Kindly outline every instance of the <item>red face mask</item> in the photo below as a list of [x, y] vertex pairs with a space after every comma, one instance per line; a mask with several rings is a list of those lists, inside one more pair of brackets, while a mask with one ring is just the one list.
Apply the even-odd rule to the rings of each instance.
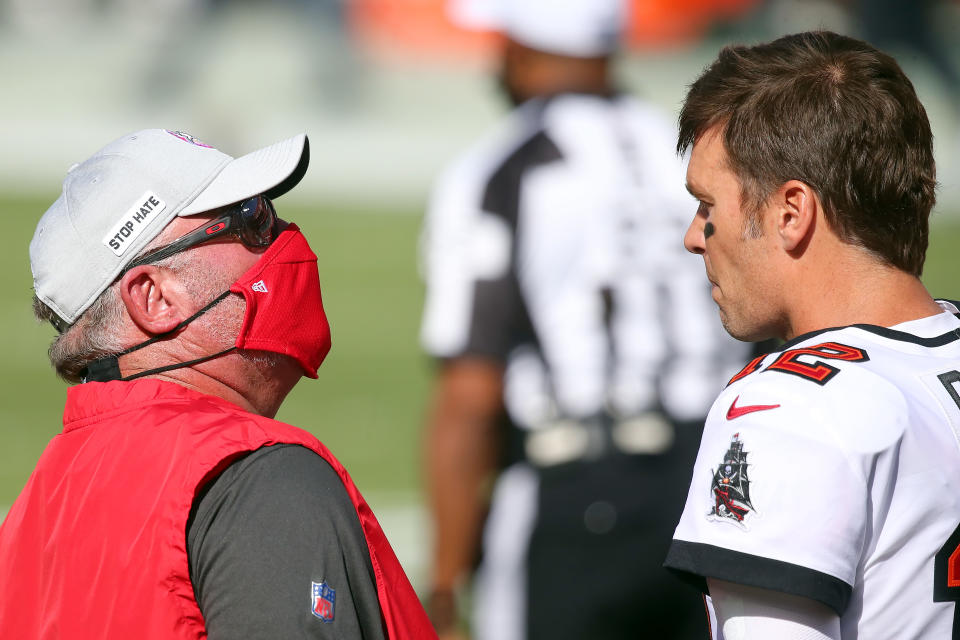
[[[290, 223], [278, 236], [258, 261], [225, 292], [171, 330], [116, 354], [91, 362], [84, 375], [84, 381], [131, 380], [153, 374], [194, 365], [219, 357], [236, 349], [260, 350], [287, 355], [295, 359], [308, 377], [317, 378], [318, 369], [331, 347], [330, 328], [323, 308], [315, 255], [297, 226]], [[180, 362], [122, 377], [119, 366], [118, 357], [140, 349], [173, 335], [228, 296], [231, 291], [243, 295], [246, 302], [245, 317], [234, 347], [187, 362]]]
[[289, 224], [278, 236], [254, 266], [240, 277], [229, 291], [243, 295], [246, 302], [245, 317], [235, 344], [238, 349], [260, 350], [288, 355], [297, 361], [309, 378], [317, 378], [318, 369], [331, 347], [330, 327], [323, 308], [316, 257], [296, 224]]

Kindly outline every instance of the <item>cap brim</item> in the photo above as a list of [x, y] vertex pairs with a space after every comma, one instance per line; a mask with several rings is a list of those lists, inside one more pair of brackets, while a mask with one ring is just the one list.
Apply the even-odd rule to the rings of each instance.
[[298, 184], [305, 174], [309, 163], [309, 141], [304, 133], [229, 161], [223, 169], [193, 201], [179, 212], [180, 216], [193, 215], [245, 200], [259, 194], [263, 194], [272, 199], [284, 194]]

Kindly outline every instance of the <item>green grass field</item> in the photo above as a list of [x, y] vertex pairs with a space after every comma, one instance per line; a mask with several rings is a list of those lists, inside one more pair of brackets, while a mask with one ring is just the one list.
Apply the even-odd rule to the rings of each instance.
[[[419, 455], [420, 433], [431, 364], [418, 350], [417, 335], [423, 292], [416, 268], [416, 243], [420, 220], [416, 211], [368, 211], [329, 206], [296, 208], [280, 202], [283, 216], [300, 224], [318, 255], [325, 302], [333, 330], [333, 350], [322, 367], [319, 380], [302, 380], [277, 417], [316, 433], [346, 465], [362, 492], [375, 494], [415, 494], [420, 487]], [[44, 355], [53, 329], [34, 323], [30, 312], [31, 286], [27, 249], [36, 221], [56, 194], [33, 197], [0, 197], [0, 208], [9, 230], [7, 247], [0, 254], [0, 286], [4, 295], [0, 318], [7, 356], [0, 374], [0, 510], [9, 505], [19, 492], [47, 441], [59, 431], [65, 386], [52, 372]], [[960, 285], [953, 276], [960, 261], [960, 222], [949, 223], [960, 216], [936, 215], [925, 281], [937, 296], [960, 299]]]

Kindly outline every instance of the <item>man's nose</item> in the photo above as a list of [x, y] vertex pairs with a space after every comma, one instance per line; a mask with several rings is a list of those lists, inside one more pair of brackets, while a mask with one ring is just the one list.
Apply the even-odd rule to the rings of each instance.
[[703, 254], [705, 249], [705, 244], [704, 227], [705, 221], [699, 216], [695, 216], [688, 228], [684, 236], [684, 246], [687, 251], [696, 254]]

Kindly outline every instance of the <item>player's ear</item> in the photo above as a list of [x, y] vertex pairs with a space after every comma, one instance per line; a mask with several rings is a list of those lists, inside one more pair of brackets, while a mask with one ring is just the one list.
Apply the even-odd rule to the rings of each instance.
[[142, 265], [128, 271], [120, 280], [120, 295], [127, 312], [135, 324], [145, 333], [155, 335], [170, 331], [189, 316], [189, 306], [191, 302], [189, 296], [173, 272], [151, 265]]
[[783, 184], [774, 196], [777, 210], [777, 231], [781, 244], [785, 251], [790, 252], [802, 251], [806, 246], [816, 227], [818, 213], [821, 207], [818, 197], [812, 188], [807, 184], [798, 180], [790, 180]]

